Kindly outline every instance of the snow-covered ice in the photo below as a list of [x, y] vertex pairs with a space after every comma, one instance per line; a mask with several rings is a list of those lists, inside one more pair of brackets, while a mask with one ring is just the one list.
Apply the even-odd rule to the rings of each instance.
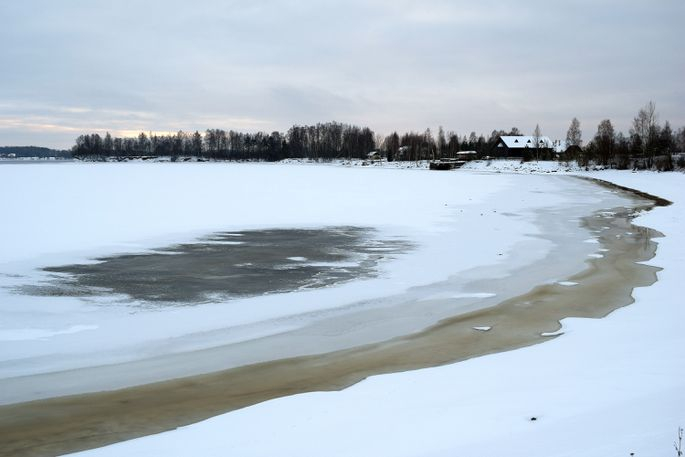
[[51, 336], [70, 334], [76, 333], [88, 330], [94, 330], [99, 327], [96, 325], [75, 325], [64, 329], [48, 330], [50, 329], [33, 329], [29, 328], [21, 329], [12, 329], [0, 331], [0, 341], [16, 341], [42, 339], [53, 337]]
[[[5, 342], [0, 348], [0, 383], [5, 379], [99, 365], [110, 365], [204, 349], [301, 329], [321, 319], [366, 309], [387, 309], [384, 328], [369, 328], [366, 335], [370, 342], [421, 330], [458, 311], [494, 304], [496, 300], [527, 291], [530, 285], [523, 280], [504, 293], [488, 290], [460, 290], [460, 286], [485, 276], [504, 277], [543, 260], [559, 242], [543, 235], [541, 225], [557, 219], [539, 215], [563, 207], [565, 216], [578, 220], [594, 207], [610, 204], [605, 195], [579, 191], [578, 185], [565, 178], [464, 173], [439, 173], [417, 170], [276, 164], [172, 163], [72, 163], [59, 165], [0, 165], [0, 192], [17, 196], [6, 200], [2, 211], [11, 224], [0, 224], [0, 288], [0, 333], [51, 335]], [[99, 256], [131, 252], [150, 252], [170, 244], [206, 238], [210, 233], [272, 228], [317, 228], [329, 226], [372, 227], [383, 238], [409, 239], [417, 248], [381, 263], [377, 277], [325, 288], [161, 309], [105, 295], [85, 300], [72, 297], [37, 297], [14, 294], [12, 288], [46, 279], [39, 267], [90, 262]], [[171, 364], [167, 370], [139, 370], [123, 379], [108, 375], [92, 376], [99, 383], [90, 389], [112, 388], [215, 370], [215, 363], [199, 359], [189, 364]], [[567, 262], [550, 262], [540, 282], [556, 281], [583, 268], [583, 255], [593, 251], [590, 245], [559, 253]], [[53, 382], [39, 394], [25, 383], [2, 389], [0, 403], [71, 393], [60, 388], [68, 383]], [[403, 298], [440, 307], [413, 310], [412, 319], [391, 309], [386, 297], [397, 297], [391, 306], [404, 306]], [[574, 223], [573, 230], [552, 228], [543, 230], [580, 244], [589, 236]], [[341, 348], [322, 345], [313, 348], [291, 346], [290, 355]], [[225, 368], [248, 362], [245, 350], [234, 359], [224, 358]], [[69, 333], [53, 331], [78, 326], [97, 326], [97, 330]], [[249, 362], [268, 360], [268, 353], [253, 351]], [[392, 324], [395, 315], [404, 317], [400, 326]], [[445, 282], [439, 289], [425, 286]], [[444, 305], [434, 298], [452, 300]], [[624, 200], [610, 196], [617, 205]]]
[[497, 294], [489, 292], [475, 292], [471, 293], [456, 293], [458, 294], [450, 293], [440, 293], [432, 295], [429, 295], [421, 299], [420, 301], [442, 299], [451, 299], [474, 298], [491, 298], [496, 296]]
[[545, 332], [541, 333], [541, 336], [546, 337], [550, 337], [557, 336], [561, 335], [565, 333], [563, 329], [563, 328], [553, 332]]
[[663, 456], [673, 454], [672, 444], [678, 426], [685, 424], [683, 404], [685, 387], [685, 334], [682, 330], [685, 314], [679, 289], [685, 266], [685, 242], [682, 229], [685, 224], [685, 177], [681, 174], [606, 172], [591, 175], [675, 201], [673, 206], [656, 208], [638, 218], [637, 223], [657, 229], [665, 235], [651, 264], [662, 267], [657, 284], [634, 291], [635, 303], [599, 320], [570, 318], [563, 321], [563, 334], [543, 344], [482, 357], [447, 366], [374, 377], [340, 392], [311, 393], [273, 400], [169, 432], [122, 443], [84, 453], [91, 456], [138, 455], [230, 455], [427, 456], [574, 456], [597, 457], [609, 455]]
[[489, 326], [474, 326], [476, 327], [471, 327], [475, 330], [481, 331], [485, 332], [490, 330], [493, 327]]

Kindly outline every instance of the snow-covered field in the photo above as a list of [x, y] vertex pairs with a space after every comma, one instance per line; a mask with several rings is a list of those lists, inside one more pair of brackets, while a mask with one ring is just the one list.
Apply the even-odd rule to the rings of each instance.
[[[141, 348], [155, 348], [144, 356], [230, 342], [232, 335], [198, 340], [197, 336], [219, 329], [235, 329], [241, 339], [291, 328], [321, 312], [417, 290], [416, 286], [439, 282], [450, 277], [483, 274], [507, 275], [523, 265], [543, 260], [557, 242], [571, 243], [568, 267], [574, 273], [596, 247], [573, 221], [592, 208], [616, 202], [619, 197], [596, 186], [562, 177], [461, 171], [451, 173], [355, 167], [254, 164], [74, 164], [0, 166], [0, 189], [6, 197], [2, 211], [11, 224], [0, 225], [0, 279], [4, 286], [39, 277], [34, 268], [86, 259], [96, 255], [145, 249], [198, 237], [213, 231], [272, 227], [371, 226], [388, 236], [403, 236], [417, 243], [418, 249], [382, 265], [380, 277], [324, 289], [179, 309], [143, 310], [120, 304], [112, 306], [70, 298], [51, 298], [47, 310], [44, 298], [16, 296], [5, 289], [0, 292], [0, 376], [4, 379], [90, 364], [120, 362], [141, 356]], [[676, 203], [641, 216], [637, 222], [665, 233], [652, 264], [665, 268], [654, 286], [634, 291], [636, 303], [600, 320], [566, 319], [562, 336], [543, 344], [442, 367], [373, 377], [341, 392], [304, 394], [270, 401], [173, 431], [89, 451], [83, 455], [297, 455], [544, 456], [669, 455], [677, 426], [685, 424], [685, 366], [682, 301], [677, 291], [685, 260], [683, 174], [605, 172], [586, 174], [668, 198]], [[573, 228], [559, 240], [547, 233], [542, 212], [560, 210]], [[489, 290], [468, 291], [452, 290], [453, 294], [470, 292], [476, 300], [494, 300]], [[564, 281], [564, 271], [551, 268], [545, 281]], [[5, 402], [17, 401], [12, 392], [3, 391]]]

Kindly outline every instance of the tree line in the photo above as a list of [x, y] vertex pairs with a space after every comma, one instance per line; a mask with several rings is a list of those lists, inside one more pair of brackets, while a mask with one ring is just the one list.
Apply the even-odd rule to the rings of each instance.
[[480, 155], [487, 155], [496, 144], [500, 135], [522, 135], [516, 127], [509, 131], [495, 130], [486, 138], [473, 132], [462, 137], [453, 132], [445, 133], [441, 126], [436, 138], [429, 129], [421, 133], [409, 132], [401, 134], [394, 132], [384, 137], [376, 134], [369, 128], [333, 122], [306, 126], [293, 126], [285, 134], [277, 131], [270, 133], [248, 133], [219, 129], [208, 129], [203, 134], [198, 131], [191, 133], [180, 131], [174, 134], [162, 135], [141, 133], [136, 137], [113, 137], [108, 133], [103, 136], [97, 133], [80, 135], [70, 151], [75, 158], [124, 158], [145, 156], [152, 157], [173, 157], [189, 156], [217, 160], [250, 160], [277, 161], [286, 158], [302, 158], [318, 160], [347, 159], [365, 159], [371, 151], [382, 151], [390, 160], [426, 160], [456, 156], [458, 151], [475, 151]]
[[[655, 103], [650, 101], [638, 111], [637, 115], [633, 120], [628, 136], [620, 132], [616, 132], [610, 119], [603, 120], [598, 124], [596, 132], [591, 140], [575, 158], [581, 165], [587, 165], [591, 162], [605, 166], [610, 166], [621, 169], [631, 168], [640, 168], [666, 170], [672, 170], [676, 164], [680, 168], [685, 167], [685, 158], [680, 157], [675, 165], [673, 159], [673, 152], [685, 152], [685, 126], [674, 132], [668, 120], [662, 126], [658, 120]], [[573, 123], [569, 130], [569, 135], [574, 127]]]
[[[162, 135], [140, 133], [137, 137], [113, 137], [108, 133], [103, 137], [96, 133], [79, 136], [71, 151], [74, 157], [90, 159], [146, 157], [194, 157], [210, 160], [243, 160], [276, 161], [288, 158], [300, 158], [317, 160], [348, 159], [366, 159], [371, 151], [380, 151], [390, 161], [397, 160], [412, 161], [454, 158], [461, 151], [474, 151], [477, 158], [496, 155], [500, 136], [522, 136], [522, 132], [516, 127], [506, 130], [493, 130], [487, 138], [474, 132], [461, 136], [452, 131], [446, 132], [440, 126], [435, 136], [429, 128], [422, 132], [392, 133], [386, 136], [378, 135], [368, 128], [337, 122], [329, 122], [306, 126], [293, 126], [286, 133], [270, 132], [247, 133], [220, 129], [208, 129], [204, 133], [180, 131], [174, 134]], [[608, 118], [600, 122], [594, 135], [587, 145], [583, 145], [580, 122], [574, 117], [566, 135], [566, 152], [559, 155], [549, 148], [524, 151], [524, 160], [559, 158], [568, 161], [575, 160], [583, 166], [592, 163], [619, 168], [634, 166], [639, 158], [641, 166], [648, 168], [673, 169], [671, 153], [685, 150], [685, 127], [674, 132], [667, 120], [663, 126], [659, 124], [655, 103], [649, 102], [634, 119], [628, 136], [616, 131]], [[538, 124], [533, 135], [537, 138], [543, 135]]]
[[374, 132], [368, 128], [334, 122], [330, 122], [307, 126], [292, 126], [286, 134], [275, 131], [271, 133], [245, 133], [232, 130], [208, 129], [202, 134], [197, 131], [190, 133], [180, 131], [175, 134], [161, 135], [140, 133], [136, 138], [114, 138], [108, 133], [103, 137], [96, 133], [79, 136], [72, 150], [73, 157], [94, 159], [112, 157], [122, 158], [143, 156], [176, 158], [183, 156], [189, 156], [217, 160], [248, 160], [277, 161], [286, 158], [330, 159], [343, 158], [365, 158], [376, 146]]
[[67, 158], [71, 157], [70, 151], [62, 150], [57, 150], [44, 147], [30, 146], [0, 146], [0, 157], [4, 157], [13, 156], [19, 158], [31, 157], [48, 158], [52, 157], [61, 158]]

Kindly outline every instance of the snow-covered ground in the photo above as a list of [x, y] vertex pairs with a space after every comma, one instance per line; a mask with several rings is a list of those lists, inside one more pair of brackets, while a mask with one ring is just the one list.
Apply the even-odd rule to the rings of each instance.
[[522, 162], [519, 160], [481, 160], [467, 162], [462, 169], [465, 170], [477, 170], [493, 172], [537, 173], [560, 173], [579, 172], [584, 170], [574, 161], [570, 162], [546, 161], [536, 161]]
[[[497, 455], [520, 456], [598, 456], [616, 455], [659, 456], [675, 454], [672, 446], [677, 427], [685, 424], [685, 333], [682, 329], [685, 316], [680, 290], [685, 266], [685, 242], [683, 235], [685, 212], [685, 176], [681, 174], [638, 173], [606, 171], [586, 174], [667, 198], [675, 203], [640, 216], [637, 222], [663, 232], [656, 257], [648, 263], [662, 267], [657, 284], [634, 291], [635, 303], [599, 320], [567, 319], [563, 321], [563, 335], [546, 343], [518, 350], [486, 356], [443, 367], [373, 377], [341, 392], [304, 394], [270, 401], [173, 431], [118, 444], [84, 453], [92, 456], [125, 455], [242, 455], [305, 456], [309, 455], [478, 456]], [[487, 181], [494, 175], [445, 174], [488, 190], [493, 183], [500, 192], [534, 184], [523, 176], [498, 174], [504, 181]], [[442, 181], [441, 174], [426, 173], [430, 180]]]

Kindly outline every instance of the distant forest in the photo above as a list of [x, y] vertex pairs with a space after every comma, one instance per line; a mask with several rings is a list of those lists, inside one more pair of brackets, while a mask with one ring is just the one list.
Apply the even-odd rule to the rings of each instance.
[[72, 156], [71, 151], [59, 150], [51, 149], [43, 147], [31, 146], [0, 146], [0, 157], [11, 157], [13, 156], [18, 158], [31, 157], [36, 157], [43, 158], [52, 157], [69, 158]]
[[[435, 135], [429, 128], [423, 132], [393, 133], [386, 136], [377, 135], [370, 128], [334, 122], [305, 126], [293, 126], [286, 133], [274, 132], [243, 133], [232, 130], [208, 129], [203, 134], [197, 131], [191, 133], [180, 131], [175, 134], [161, 135], [140, 133], [137, 137], [114, 138], [108, 133], [103, 137], [97, 133], [79, 136], [71, 152], [76, 159], [102, 160], [114, 158], [123, 160], [136, 157], [169, 157], [173, 160], [183, 157], [195, 157], [208, 160], [241, 160], [276, 161], [288, 158], [301, 158], [317, 160], [348, 159], [367, 159], [372, 152], [377, 151], [389, 161], [398, 160], [411, 161], [453, 158], [461, 151], [474, 151], [477, 158], [499, 155], [497, 146], [500, 136], [524, 135], [516, 126], [509, 130], [493, 130], [488, 137], [471, 132], [468, 136], [460, 136], [454, 132], [445, 132], [441, 126]], [[544, 159], [574, 160], [583, 165], [594, 164], [624, 168], [640, 166], [646, 168], [672, 169], [674, 165], [672, 154], [685, 151], [685, 126], [674, 132], [667, 120], [662, 126], [658, 121], [655, 104], [650, 102], [638, 111], [628, 135], [615, 131], [610, 119], [602, 120], [588, 143], [583, 144], [580, 122], [575, 118], [571, 121], [565, 140], [566, 152], [555, 154], [552, 149], [524, 151], [523, 160]], [[543, 134], [537, 125], [533, 136], [539, 137]], [[685, 162], [676, 164], [683, 168]]]
[[460, 137], [454, 132], [447, 133], [440, 127], [436, 136], [428, 129], [421, 133], [409, 132], [401, 135], [395, 132], [385, 137], [375, 134], [371, 129], [337, 122], [330, 122], [307, 126], [293, 126], [285, 134], [280, 132], [264, 133], [244, 133], [231, 130], [209, 129], [202, 134], [197, 131], [190, 133], [181, 131], [171, 135], [159, 135], [140, 133], [137, 138], [114, 138], [108, 133], [103, 137], [98, 134], [83, 135], [78, 137], [72, 151], [74, 157], [92, 159], [114, 157], [121, 158], [145, 156], [160, 157], [175, 157], [188, 156], [219, 160], [251, 160], [276, 161], [288, 158], [302, 158], [318, 160], [345, 159], [366, 159], [371, 151], [381, 151], [388, 160], [425, 160], [455, 156], [458, 151], [475, 151], [483, 156], [494, 147], [500, 135], [522, 135], [517, 128], [507, 131], [493, 131], [488, 139], [473, 132], [468, 136]]

